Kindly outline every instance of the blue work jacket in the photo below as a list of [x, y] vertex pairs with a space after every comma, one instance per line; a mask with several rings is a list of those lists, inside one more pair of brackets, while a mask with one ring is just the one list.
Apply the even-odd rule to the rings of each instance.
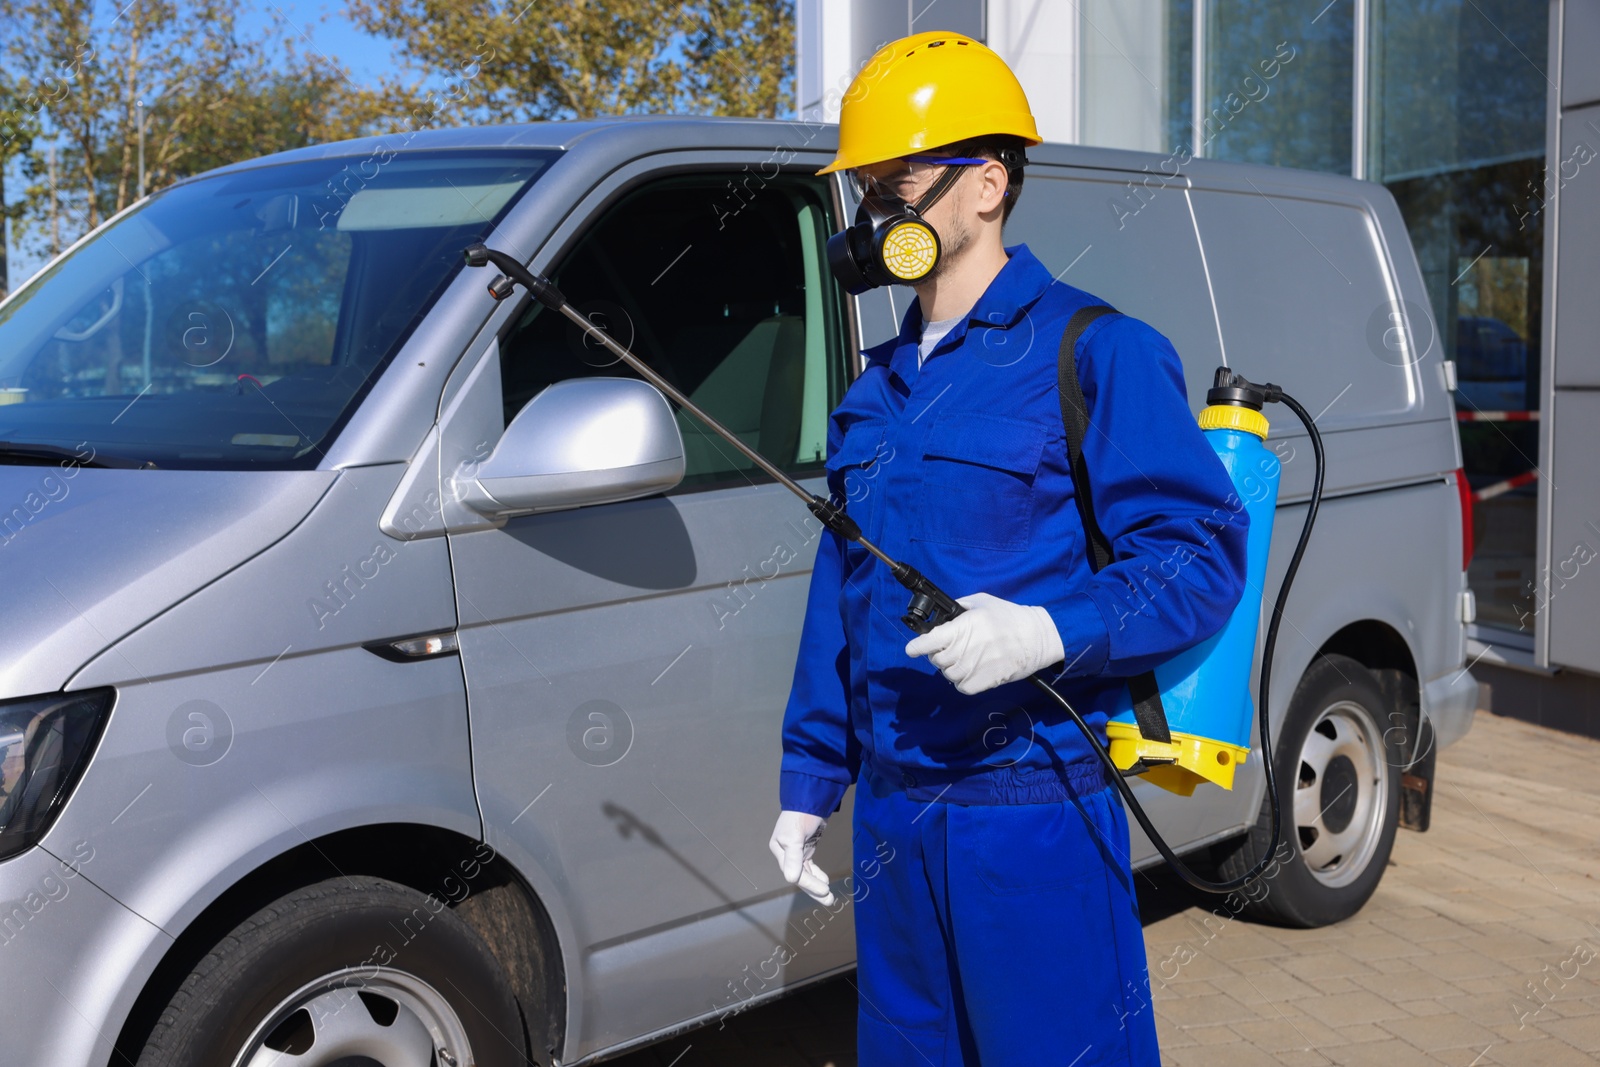
[[[1063, 640], [1065, 659], [1046, 672], [1104, 742], [1104, 722], [1130, 704], [1126, 681], [1220, 630], [1244, 590], [1248, 518], [1228, 474], [1189, 408], [1180, 358], [1164, 335], [1132, 316], [1105, 315], [1089, 326], [1078, 341], [1078, 373], [1091, 424], [1083, 444], [1097, 521], [1112, 545], [1113, 561], [1095, 574], [1074, 495], [1057, 387], [1057, 355], [1067, 321], [1080, 307], [1103, 302], [1054, 278], [1025, 245], [1019, 245], [963, 322], [949, 332], [918, 368], [921, 308], [913, 301], [897, 338], [866, 351], [867, 364], [830, 417], [826, 465], [830, 492], [889, 556], [913, 564], [954, 598], [977, 592], [1047, 609]], [[836, 810], [864, 760], [914, 798], [973, 804], [1038, 803], [1095, 790], [1110, 780], [1068, 715], [1024, 679], [965, 696], [925, 657], [908, 657], [903, 648], [916, 634], [901, 620], [910, 596], [880, 560], [829, 530], [819, 540], [793, 682], [784, 718], [780, 789], [781, 808], [826, 816]]]

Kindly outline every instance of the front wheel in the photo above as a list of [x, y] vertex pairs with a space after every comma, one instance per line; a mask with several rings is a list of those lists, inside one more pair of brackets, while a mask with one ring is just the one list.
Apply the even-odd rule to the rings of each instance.
[[334, 878], [293, 892], [256, 913], [223, 938], [190, 973], [159, 1018], [138, 1061], [138, 1067], [471, 1067], [524, 1067], [527, 1062], [520, 1014], [505, 975], [481, 937], [439, 900], [377, 877]]
[[[1342, 654], [1319, 655], [1301, 679], [1274, 747], [1281, 811], [1279, 857], [1287, 857], [1260, 883], [1245, 890], [1247, 912], [1260, 920], [1293, 927], [1319, 927], [1343, 920], [1359, 911], [1375, 890], [1387, 865], [1398, 823], [1402, 755], [1389, 741], [1388, 710], [1377, 680], [1362, 664]], [[1270, 806], [1265, 797], [1256, 824], [1246, 835], [1213, 849], [1219, 875], [1226, 879], [1244, 875], [1263, 853], [1270, 839]]]

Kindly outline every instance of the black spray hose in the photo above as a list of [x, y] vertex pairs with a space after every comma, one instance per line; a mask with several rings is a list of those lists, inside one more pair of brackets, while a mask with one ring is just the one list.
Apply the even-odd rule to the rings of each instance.
[[[539, 302], [566, 317], [746, 456], [750, 461], [804, 501], [815, 516], [837, 534], [860, 545], [888, 566], [896, 579], [914, 595], [903, 621], [920, 634], [966, 610], [908, 563], [895, 560], [867, 539], [841, 506], [809, 492], [704, 411], [620, 343], [573, 308], [549, 278], [535, 274], [510, 255], [477, 243], [463, 250], [468, 267], [482, 267], [492, 263], [504, 272], [487, 287], [496, 302], [509, 297], [520, 282]], [[1325, 460], [1319, 433], [1305, 409], [1274, 384], [1255, 385], [1267, 402], [1280, 401], [1290, 407], [1308, 428], [1315, 456], [1314, 485], [1303, 529], [1278, 594], [1263, 651], [1258, 712], [1263, 763], [1272, 818], [1272, 838], [1265, 855], [1248, 873], [1226, 882], [1212, 882], [1197, 876], [1181, 861], [1157, 831], [1107, 751], [1077, 711], [1038, 673], [1028, 679], [1068, 713], [1104, 765], [1109, 769], [1122, 797], [1157, 850], [1187, 884], [1204, 892], [1223, 894], [1235, 891], [1260, 877], [1270, 866], [1281, 836], [1279, 796], [1271, 758], [1268, 699], [1270, 670], [1280, 620], [1292, 582], [1310, 535], [1322, 493]], [[1234, 375], [1235, 384], [1249, 384]]]

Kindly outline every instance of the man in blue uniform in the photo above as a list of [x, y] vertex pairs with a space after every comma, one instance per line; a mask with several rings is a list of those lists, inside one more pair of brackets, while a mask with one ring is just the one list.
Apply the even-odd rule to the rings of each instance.
[[1081, 334], [1075, 355], [1091, 426], [1083, 444], [1097, 521], [1113, 546], [1113, 561], [1094, 573], [1074, 497], [1057, 390], [1057, 353], [1069, 318], [1099, 299], [1058, 281], [1023, 245], [1003, 246], [1001, 229], [1020, 192], [1025, 147], [1040, 142], [1022, 90], [1003, 62], [983, 45], [952, 33], [926, 33], [890, 44], [866, 65], [842, 103], [839, 156], [827, 170], [847, 170], [868, 204], [854, 230], [829, 248], [835, 271], [853, 290], [908, 279], [917, 292], [898, 337], [865, 352], [867, 365], [830, 418], [828, 484], [871, 540], [958, 597], [966, 612], [920, 636], [900, 621], [909, 596], [880, 561], [830, 531], [821, 536], [783, 734], [779, 819], [770, 845], [790, 883], [831, 904], [831, 884], [811, 855], [849, 785], [856, 784], [852, 843], [862, 869], [840, 886], [856, 903], [860, 1063], [875, 1065], [1159, 1065], [1124, 810], [1110, 778], [1070, 719], [1026, 680], [1041, 671], [1100, 734], [1126, 681], [1211, 635], [1226, 622], [1244, 589], [1247, 520], [1207, 525], [1233, 484], [1188, 407], [1180, 359], [1165, 337], [1136, 318], [1104, 314]]

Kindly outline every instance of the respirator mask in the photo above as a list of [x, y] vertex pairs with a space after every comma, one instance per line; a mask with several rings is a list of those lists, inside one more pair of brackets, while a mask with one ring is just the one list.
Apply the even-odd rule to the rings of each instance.
[[[826, 248], [830, 270], [850, 295], [858, 295], [878, 286], [916, 283], [931, 274], [942, 252], [939, 236], [925, 218], [926, 213], [961, 178], [965, 166], [988, 164], [994, 160], [974, 157], [921, 155], [907, 157], [902, 168], [885, 177], [867, 178], [854, 171], [847, 173], [860, 202], [853, 225], [828, 239]], [[1022, 150], [1008, 148], [1000, 152], [1000, 161], [1010, 172], [1028, 162]], [[925, 174], [937, 170], [937, 175], [915, 204], [906, 200], [903, 194], [926, 184]]]

